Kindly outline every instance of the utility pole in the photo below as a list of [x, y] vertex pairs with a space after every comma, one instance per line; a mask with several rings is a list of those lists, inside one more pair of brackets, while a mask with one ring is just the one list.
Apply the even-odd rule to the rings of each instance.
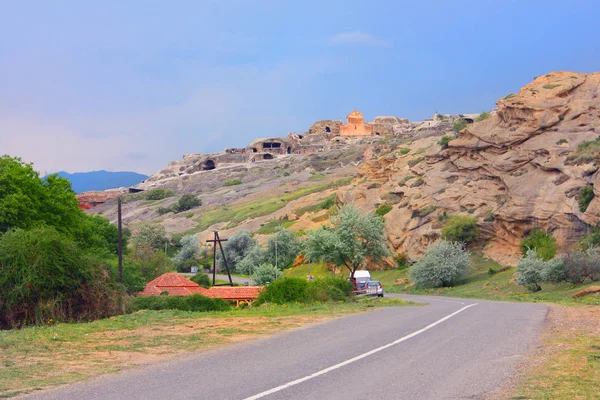
[[118, 198], [118, 211], [117, 209], [118, 217], [118, 262], [119, 278], [119, 282], [122, 283], [123, 281], [123, 276], [122, 253], [122, 216], [121, 199], [121, 195]]

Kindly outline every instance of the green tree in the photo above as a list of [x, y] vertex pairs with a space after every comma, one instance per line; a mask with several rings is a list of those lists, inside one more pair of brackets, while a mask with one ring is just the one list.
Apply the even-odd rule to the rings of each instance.
[[[236, 234], [230, 236], [223, 246], [223, 249], [228, 263], [228, 267], [232, 270], [236, 270], [239, 262], [242, 261], [251, 249], [257, 246], [257, 241], [253, 239], [249, 232], [244, 230]], [[217, 259], [220, 270], [225, 270], [225, 263], [220, 253], [217, 253]]]
[[416, 264], [411, 267], [410, 272], [411, 278], [418, 287], [444, 287], [451, 286], [461, 279], [471, 267], [470, 254], [465, 249], [463, 243], [455, 242], [450, 242], [442, 240], [428, 247], [424, 255]]
[[117, 229], [104, 218], [85, 214], [79, 209], [77, 200], [68, 180], [55, 175], [51, 175], [43, 179], [39, 175], [33, 168], [32, 164], [23, 163], [19, 158], [4, 156], [0, 157], [0, 233], [16, 228], [29, 229], [44, 226], [54, 227], [57, 231], [72, 239], [83, 249], [89, 250], [94, 249], [117, 254]]
[[188, 262], [197, 259], [200, 249], [200, 245], [197, 235], [188, 235], [181, 238], [181, 248], [173, 260], [176, 267], [178, 271], [183, 272], [185, 268], [185, 270], [189, 270], [189, 266]]
[[192, 194], [184, 194], [173, 207], [173, 211], [177, 213], [189, 210], [193, 208], [198, 207], [202, 205], [202, 201]]
[[535, 292], [542, 289], [540, 284], [543, 280], [542, 275], [546, 266], [544, 260], [536, 254], [536, 250], [529, 248], [524, 256], [521, 257], [516, 267], [516, 281], [519, 285], [523, 285], [530, 290]]
[[256, 285], [264, 285], [275, 281], [281, 274], [275, 266], [271, 264], [267, 263], [263, 263], [255, 268], [254, 272], [252, 276], [253, 283]]
[[43, 227], [27, 230], [17, 228], [0, 235], [0, 328], [22, 327], [27, 325], [44, 324], [50, 319], [61, 321], [88, 320], [113, 315], [119, 312], [122, 292], [97, 257], [81, 249], [75, 241], [51, 227]]
[[457, 134], [461, 131], [468, 126], [468, 122], [464, 119], [459, 119], [453, 123], [453, 131]]
[[135, 247], [140, 247], [149, 248], [153, 250], [159, 250], [163, 249], [168, 240], [166, 236], [166, 231], [163, 225], [153, 223], [143, 223], [133, 235], [130, 243]]
[[247, 252], [245, 256], [236, 266], [235, 272], [242, 274], [252, 275], [256, 267], [266, 262], [267, 258], [267, 254], [263, 248], [257, 245], [253, 247]]
[[301, 251], [302, 247], [297, 235], [294, 232], [288, 231], [281, 227], [279, 227], [275, 235], [270, 238], [267, 243], [267, 261], [273, 265], [277, 265], [281, 270], [292, 266], [293, 262]]
[[384, 233], [384, 223], [382, 218], [372, 213], [362, 214], [354, 205], [347, 205], [340, 208], [337, 215], [331, 218], [331, 228], [321, 227], [308, 234], [308, 240], [305, 247], [305, 254], [310, 261], [320, 261], [332, 262], [339, 266], [345, 266], [350, 272], [352, 278], [356, 270], [364, 265], [367, 258], [374, 262], [391, 254], [386, 244]]
[[477, 238], [478, 234], [477, 218], [463, 215], [456, 215], [450, 217], [442, 229], [442, 237], [446, 240], [453, 242], [471, 243]]
[[133, 248], [127, 258], [139, 272], [144, 279], [146, 283], [154, 279], [163, 274], [174, 270], [174, 266], [172, 261], [163, 251], [154, 249], [148, 244], [141, 244], [133, 247]]

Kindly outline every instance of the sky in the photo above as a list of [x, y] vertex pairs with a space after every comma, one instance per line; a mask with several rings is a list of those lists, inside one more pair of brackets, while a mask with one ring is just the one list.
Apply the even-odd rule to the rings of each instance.
[[589, 72], [600, 71], [600, 1], [505, 0], [451, 1], [224, 0], [168, 1], [0, 1], [0, 153], [21, 157], [42, 173], [63, 171], [126, 170], [152, 174], [186, 153], [217, 152], [229, 147], [245, 147], [252, 139], [305, 131], [320, 119], [344, 119], [349, 112], [358, 108], [368, 121], [379, 115], [392, 115], [416, 121], [431, 117], [433, 113], [477, 113], [495, 108], [495, 101], [529, 83], [534, 77], [558, 70]]

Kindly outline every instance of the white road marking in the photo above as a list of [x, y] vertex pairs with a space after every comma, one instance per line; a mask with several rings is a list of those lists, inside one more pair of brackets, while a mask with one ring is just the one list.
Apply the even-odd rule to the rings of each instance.
[[478, 304], [477, 302], [473, 304], [470, 304], [452, 313], [425, 327], [385, 345], [379, 347], [362, 354], [324, 369], [304, 377], [295, 380], [268, 390], [246, 398], [243, 400], [256, 400], [309, 380], [325, 374], [362, 359], [412, 338], [436, 326], [460, 313], [465, 310]]
[[426, 301], [430, 301], [428, 300], [435, 301], [444, 302], [449, 303], [465, 305], [465, 303], [464, 302], [454, 301], [439, 299], [429, 298], [431, 297], [426, 298], [413, 296], [413, 297]]

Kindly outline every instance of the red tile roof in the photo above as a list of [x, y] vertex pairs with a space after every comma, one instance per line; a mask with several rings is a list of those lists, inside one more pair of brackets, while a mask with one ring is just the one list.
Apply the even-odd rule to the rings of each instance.
[[180, 296], [184, 296], [196, 293], [207, 296], [208, 290], [202, 287], [196, 283], [176, 273], [167, 273], [160, 276], [147, 284], [145, 289], [138, 294], [144, 296], [159, 295], [166, 290], [171, 295]]
[[264, 288], [261, 286], [216, 286], [212, 286], [208, 291], [207, 296], [215, 298], [220, 298], [226, 300], [254, 300], [258, 298], [260, 291]]
[[137, 294], [143, 296], [159, 295], [166, 290], [170, 295], [179, 296], [184, 296], [197, 293], [212, 298], [220, 298], [226, 300], [254, 300], [258, 298], [259, 294], [263, 287], [261, 286], [214, 286], [209, 289], [205, 289], [196, 283], [176, 273], [165, 273], [147, 284], [144, 290]]

